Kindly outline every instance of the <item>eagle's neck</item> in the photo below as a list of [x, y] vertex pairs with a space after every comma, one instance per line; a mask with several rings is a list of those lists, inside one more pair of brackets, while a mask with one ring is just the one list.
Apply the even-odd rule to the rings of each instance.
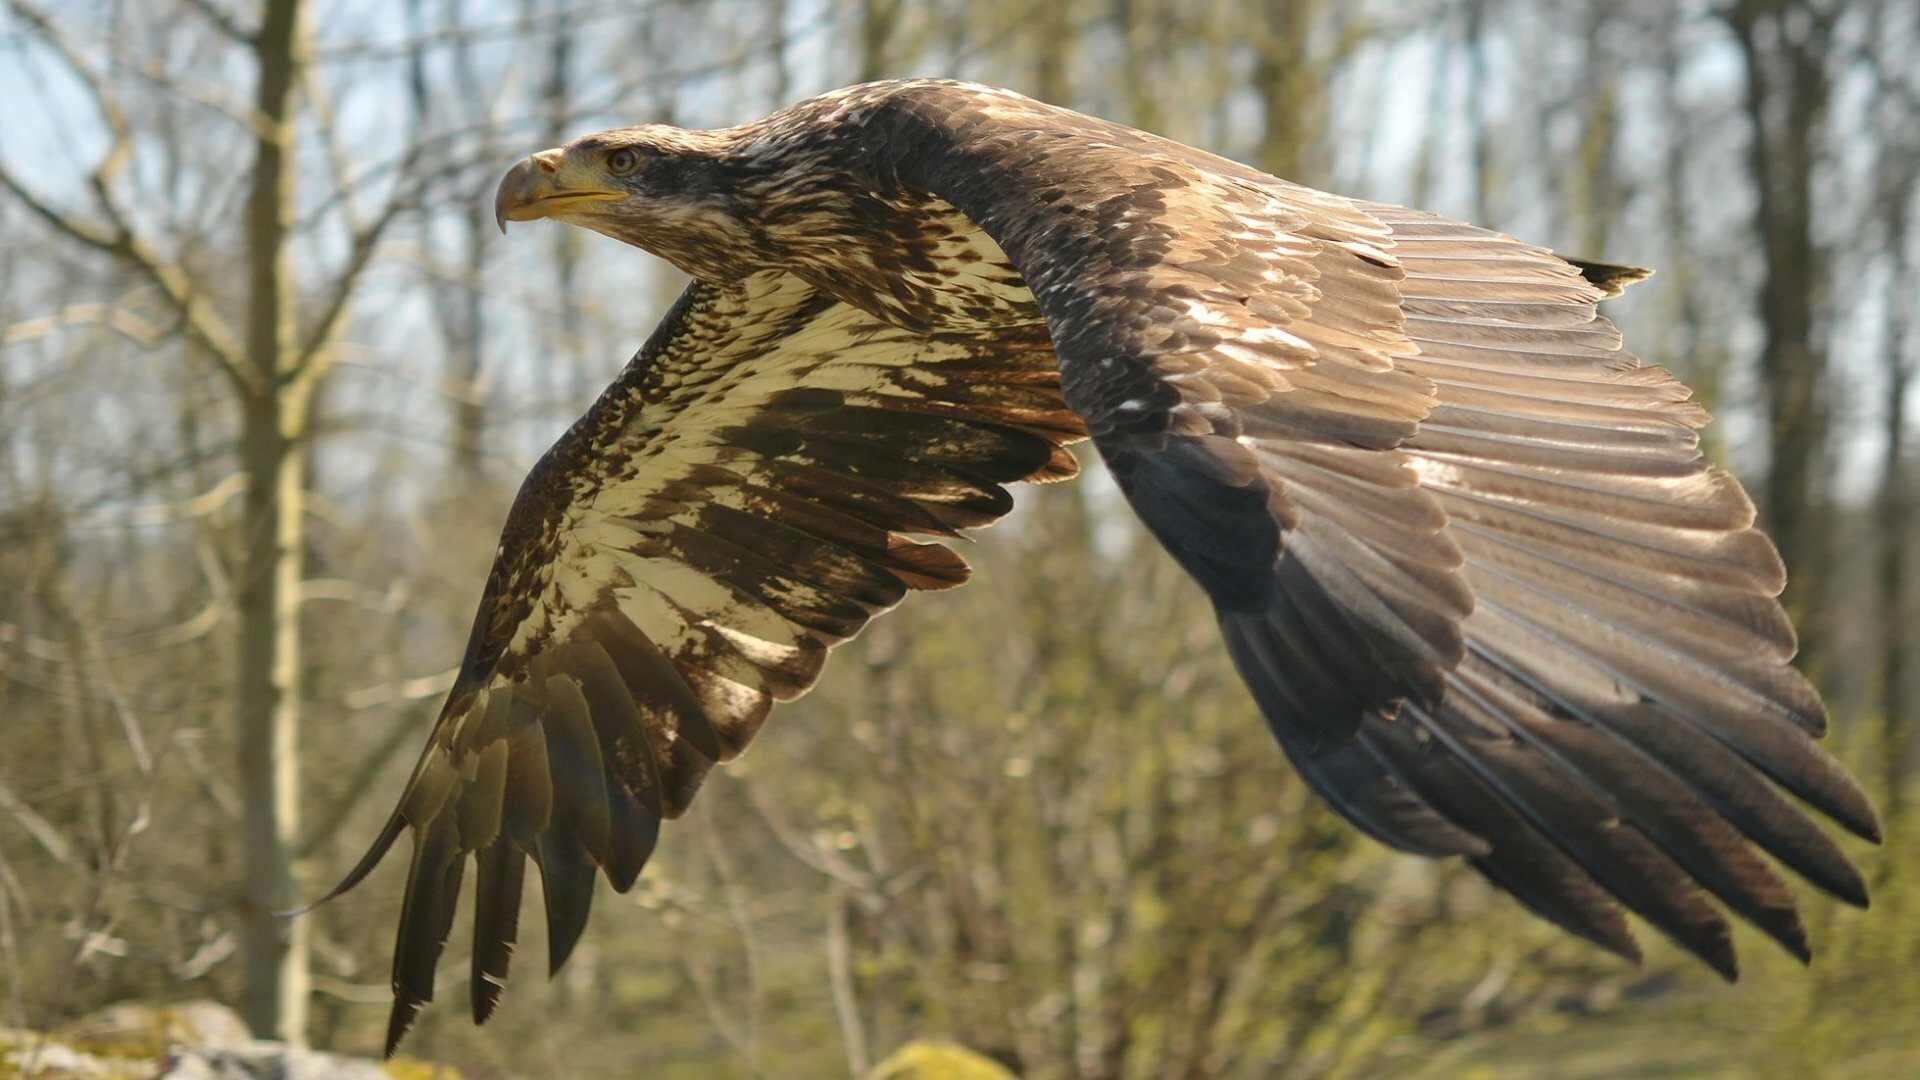
[[923, 334], [1040, 322], [1031, 292], [999, 246], [967, 216], [933, 193], [905, 187], [873, 174], [866, 116], [843, 105], [832, 117], [776, 115], [751, 128], [738, 129], [734, 159], [750, 199], [760, 246], [778, 265], [842, 300], [888, 322]]

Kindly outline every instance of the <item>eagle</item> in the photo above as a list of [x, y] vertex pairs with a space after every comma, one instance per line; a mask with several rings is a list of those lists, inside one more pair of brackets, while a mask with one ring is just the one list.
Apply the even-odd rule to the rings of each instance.
[[393, 962], [389, 1055], [429, 1000], [469, 861], [474, 867], [471, 1015], [485, 1022], [507, 979], [528, 860], [540, 873], [553, 972], [582, 934], [599, 874], [624, 893], [711, 768], [742, 753], [772, 709], [815, 685], [830, 651], [911, 593], [962, 585], [969, 567], [945, 542], [1009, 513], [1009, 484], [1073, 478], [1075, 443], [1089, 439], [1134, 513], [1210, 599], [1228, 653], [1281, 749], [1314, 792], [1359, 830], [1403, 852], [1460, 858], [1537, 914], [1617, 955], [1640, 958], [1624, 914], [1634, 912], [1729, 980], [1738, 975], [1726, 912], [1750, 922], [1804, 962], [1812, 953], [1780, 865], [1851, 905], [1867, 905], [1862, 875], [1806, 808], [1873, 842], [1881, 831], [1872, 801], [1817, 741], [1828, 723], [1820, 695], [1791, 664], [1797, 637], [1778, 600], [1785, 569], [1738, 481], [1703, 461], [1697, 436], [1708, 417], [1674, 375], [1636, 360], [1595, 306], [1647, 272], [1571, 259], [1441, 215], [1316, 191], [1170, 140], [985, 85], [919, 78], [856, 85], [724, 130], [619, 127], [527, 156], [498, 185], [498, 221], [561, 220], [660, 255], [694, 279], [619, 377], [535, 465], [512, 504], [455, 681], [394, 812], [334, 896], [362, 881], [404, 832], [413, 843]]

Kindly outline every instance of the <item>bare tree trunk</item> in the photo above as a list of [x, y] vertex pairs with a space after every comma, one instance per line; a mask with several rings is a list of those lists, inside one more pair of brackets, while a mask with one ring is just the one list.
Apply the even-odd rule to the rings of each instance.
[[[1906, 561], [1914, 516], [1906, 465], [1908, 444], [1903, 434], [1907, 421], [1904, 399], [1914, 375], [1910, 364], [1896, 360], [1889, 365], [1882, 489], [1877, 509], [1879, 541], [1880, 641], [1881, 656], [1879, 718], [1882, 727], [1883, 807], [1889, 820], [1899, 820], [1904, 810], [1905, 771], [1909, 754], [1909, 722], [1903, 713], [1908, 651], [1912, 648], [1912, 636], [1907, 626]], [[1899, 315], [1888, 318], [1890, 328], [1902, 330]]]
[[1161, 66], [1169, 36], [1165, 34], [1167, 12], [1161, 5], [1145, 0], [1116, 0], [1113, 17], [1126, 57], [1125, 69], [1130, 75], [1126, 82], [1127, 123], [1146, 130], [1166, 133], [1167, 124], [1160, 80], [1166, 76]]
[[1758, 311], [1765, 335], [1760, 361], [1760, 385], [1768, 421], [1769, 467], [1762, 485], [1762, 512], [1789, 571], [1790, 581], [1784, 600], [1802, 630], [1803, 656], [1817, 661], [1825, 504], [1822, 486], [1828, 427], [1825, 344], [1819, 338], [1814, 313], [1824, 307], [1824, 269], [1813, 229], [1813, 172], [1820, 153], [1830, 83], [1827, 66], [1833, 16], [1811, 0], [1742, 0], [1724, 13], [1746, 58], [1747, 108], [1751, 129], [1748, 159], [1757, 197], [1755, 228], [1762, 245], [1763, 275]]
[[[582, 238], [578, 229], [550, 230], [556, 287], [554, 293], [557, 307], [543, 328], [555, 354], [569, 359], [565, 365], [550, 365], [550, 392], [559, 388], [558, 380], [563, 374], [569, 383], [564, 392], [570, 400], [585, 400], [591, 392], [587, 366], [580, 362], [584, 349], [581, 338], [585, 317], [580, 304], [581, 291], [578, 276]], [[563, 4], [553, 12], [544, 97], [548, 106], [545, 128], [546, 145], [558, 145], [569, 137], [570, 111], [575, 94], [575, 29], [572, 12]]]
[[863, 82], [879, 79], [889, 71], [889, 47], [901, 24], [902, 6], [899, 0], [861, 0], [858, 34], [858, 81]]
[[1907, 564], [1916, 516], [1907, 461], [1910, 445], [1906, 432], [1908, 421], [1905, 398], [1914, 381], [1916, 361], [1902, 352], [1917, 309], [1912, 290], [1916, 286], [1904, 244], [1915, 183], [1903, 160], [1899, 170], [1908, 180], [1888, 185], [1885, 216], [1891, 265], [1885, 329], [1887, 381], [1882, 486], [1876, 510], [1879, 551], [1879, 644], [1881, 652], [1879, 699], [1883, 807], [1889, 821], [1898, 822], [1907, 808], [1906, 785], [1912, 739], [1911, 721], [1905, 711], [1909, 658], [1915, 639], [1909, 627]]
[[[464, 260], [457, 266], [458, 274], [435, 288], [435, 299], [440, 308], [439, 324], [447, 347], [447, 384], [453, 396], [450, 466], [469, 491], [484, 489], [487, 410], [483, 385], [486, 373], [487, 309], [482, 284], [486, 247], [495, 224], [486, 201], [463, 192], [457, 200], [464, 208]], [[451, 49], [450, 63], [456, 101], [479, 108], [489, 101], [488, 89], [476, 66], [472, 41], [462, 40]], [[425, 130], [434, 100], [426, 73], [427, 47], [415, 46], [412, 56], [416, 125]], [[481, 124], [477, 154], [483, 161], [496, 158], [495, 128]], [[453, 7], [448, 14], [458, 29], [463, 11]], [[426, 41], [425, 29], [417, 29], [416, 36]]]
[[1473, 187], [1472, 220], [1483, 225], [1496, 224], [1496, 217], [1492, 205], [1495, 176], [1487, 106], [1489, 94], [1488, 30], [1486, 16], [1486, 0], [1470, 0], [1464, 10], [1463, 43], [1466, 68], [1465, 76]]
[[[1700, 135], [1695, 114], [1684, 104], [1680, 88], [1688, 48], [1683, 43], [1685, 12], [1666, 11], [1653, 27], [1653, 47], [1658, 57], [1659, 100], [1664, 103], [1661, 189], [1662, 215], [1669, 241], [1660, 271], [1666, 291], [1665, 321], [1676, 329], [1664, 337], [1655, 361], [1680, 375], [1694, 388], [1695, 399], [1711, 412], [1718, 410], [1726, 375], [1726, 348], [1719, 336], [1705, 329], [1711, 324], [1701, 274], [1703, 240], [1692, 212], [1689, 193], [1698, 165], [1693, 143]], [[1716, 425], [1702, 433], [1703, 448], [1713, 458], [1725, 460]], [[1608, 253], [1591, 251], [1598, 258]]]
[[1321, 90], [1326, 68], [1323, 59], [1311, 53], [1311, 36], [1321, 17], [1318, 2], [1265, 4], [1257, 46], [1254, 80], [1264, 111], [1256, 162], [1271, 174], [1308, 183], [1323, 182], [1318, 170], [1325, 116]]
[[1067, 0], [1057, 0], [1040, 6], [1028, 16], [1032, 21], [1032, 32], [1036, 34], [1032, 74], [1036, 95], [1043, 101], [1062, 103], [1072, 100], [1070, 68], [1077, 44], [1074, 21], [1076, 15], [1075, 6]]
[[245, 209], [246, 264], [250, 290], [246, 315], [245, 357], [257, 379], [243, 406], [242, 468], [249, 481], [237, 591], [237, 683], [234, 702], [243, 816], [242, 975], [241, 1010], [253, 1034], [300, 1043], [305, 1038], [309, 985], [308, 922], [276, 917], [296, 900], [293, 857], [298, 841], [298, 731], [301, 700], [299, 590], [303, 567], [306, 440], [316, 362], [301, 367], [295, 289], [288, 240], [293, 218], [294, 107], [304, 49], [303, 0], [268, 0], [253, 47], [259, 79], [256, 101], [256, 159]]
[[[1582, 106], [1583, 118], [1578, 171], [1572, 179], [1574, 190], [1579, 193], [1575, 207], [1582, 221], [1580, 253], [1593, 259], [1609, 256], [1609, 241], [1616, 217], [1624, 201], [1616, 179], [1614, 156], [1619, 120], [1618, 77], [1619, 62], [1606, 43], [1606, 30], [1621, 15], [1611, 7], [1597, 4], [1584, 18], [1584, 45], [1581, 60], [1585, 84], [1590, 88]], [[1479, 190], [1484, 194], [1491, 181], [1483, 174]]]

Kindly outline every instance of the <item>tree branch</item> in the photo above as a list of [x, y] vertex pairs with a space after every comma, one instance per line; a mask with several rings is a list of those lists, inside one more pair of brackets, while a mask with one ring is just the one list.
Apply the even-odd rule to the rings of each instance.
[[89, 325], [102, 327], [117, 333], [143, 348], [153, 348], [161, 339], [166, 329], [149, 322], [120, 305], [98, 302], [84, 302], [67, 305], [52, 313], [17, 321], [0, 328], [0, 344], [12, 345], [51, 335], [64, 328]]
[[107, 226], [82, 221], [38, 197], [4, 166], [0, 166], [0, 184], [40, 219], [64, 235], [127, 262], [159, 289], [182, 319], [190, 335], [203, 344], [215, 361], [244, 394], [254, 391], [256, 380], [243, 362], [243, 354], [229, 327], [201, 298], [191, 278], [181, 266], [166, 259], [132, 230], [112, 197], [112, 181], [132, 155], [132, 130], [106, 82], [38, 7], [24, 0], [8, 0], [8, 8], [35, 30], [86, 87], [111, 135], [110, 148], [90, 175], [90, 183]]
[[65, 866], [77, 865], [72, 847], [56, 827], [13, 791], [4, 781], [0, 779], [0, 809], [13, 815], [26, 833], [33, 838], [54, 861]]
[[[417, 202], [418, 181], [404, 193], [396, 189], [374, 219], [363, 224], [355, 221], [350, 180], [344, 158], [335, 140], [330, 98], [310, 67], [302, 77], [334, 172], [335, 189], [343, 193], [339, 204], [352, 235], [350, 251], [316, 320], [300, 348], [294, 367], [294, 377], [304, 377], [309, 370], [322, 370], [315, 364], [341, 329], [350, 300], [385, 231], [402, 210]], [[400, 179], [412, 178], [421, 156], [420, 121], [416, 112], [406, 141], [408, 148], [395, 167]]]
[[395, 755], [411, 744], [421, 729], [419, 709], [406, 709], [396, 713], [391, 724], [378, 743], [354, 769], [347, 786], [319, 815], [295, 850], [295, 859], [309, 859], [343, 827], [354, 808], [359, 805]]
[[235, 42], [244, 45], [252, 45], [256, 32], [243, 26], [235, 15], [217, 6], [210, 0], [183, 0], [186, 4], [212, 23], [224, 34]]
[[373, 221], [355, 231], [347, 260], [336, 277], [319, 316], [301, 345], [294, 368], [295, 377], [305, 375], [336, 337], [344, 320], [350, 300], [386, 229], [411, 202], [396, 195]]

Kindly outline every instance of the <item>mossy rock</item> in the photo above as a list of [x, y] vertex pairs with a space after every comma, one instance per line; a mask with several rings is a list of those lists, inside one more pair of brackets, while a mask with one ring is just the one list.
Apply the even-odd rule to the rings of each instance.
[[453, 1066], [403, 1056], [383, 1062], [384, 1071], [395, 1080], [464, 1080], [463, 1075]]
[[868, 1080], [1018, 1080], [1015, 1074], [993, 1059], [953, 1043], [927, 1040], [917, 1040], [903, 1046], [868, 1074]]

